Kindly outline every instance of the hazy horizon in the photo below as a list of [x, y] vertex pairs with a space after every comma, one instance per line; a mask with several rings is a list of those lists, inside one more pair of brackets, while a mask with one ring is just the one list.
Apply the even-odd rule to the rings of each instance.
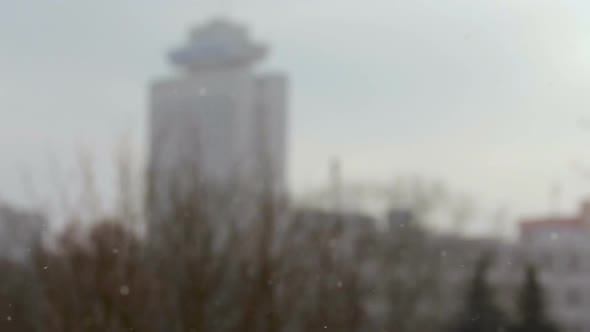
[[[590, 46], [585, 33], [590, 27], [590, 4], [583, 1], [457, 1], [448, 3], [432, 0], [407, 2], [375, 1], [301, 1], [291, 6], [271, 1], [232, 1], [220, 5], [210, 1], [184, 2], [177, 0], [147, 4], [128, 1], [84, 3], [74, 1], [1, 3], [0, 8], [0, 36], [4, 43], [0, 58], [0, 185], [0, 199], [24, 204], [29, 198], [22, 174], [31, 173], [31, 187], [47, 196], [47, 185], [54, 181], [52, 159], [68, 170], [80, 147], [97, 154], [100, 179], [109, 178], [108, 161], [121, 138], [129, 135], [140, 156], [145, 148], [148, 85], [155, 79], [174, 73], [165, 56], [169, 50], [184, 43], [190, 29], [220, 14], [248, 25], [254, 38], [270, 46], [271, 56], [263, 68], [286, 72], [290, 82], [290, 184], [296, 193], [316, 189], [328, 183], [328, 162], [335, 157], [341, 160], [345, 180], [389, 181], [397, 177], [415, 174], [445, 182], [450, 189], [474, 196], [485, 211], [506, 207], [512, 220], [524, 215], [547, 213], [557, 207], [569, 213], [586, 193], [590, 182], [575, 169], [574, 163], [590, 164], [585, 148], [590, 141], [590, 130], [579, 127], [590, 101], [586, 94], [590, 75]], [[551, 189], [558, 184], [562, 191], [560, 202], [551, 199]]]

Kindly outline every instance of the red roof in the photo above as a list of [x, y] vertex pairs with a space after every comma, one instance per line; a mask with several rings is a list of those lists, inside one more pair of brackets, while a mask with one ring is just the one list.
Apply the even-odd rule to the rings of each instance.
[[552, 228], [550, 229], [559, 228], [578, 229], [582, 229], [586, 227], [582, 220], [576, 217], [548, 217], [544, 218], [529, 219], [525, 220], [520, 223], [520, 228], [521, 232], [533, 231], [545, 228]]

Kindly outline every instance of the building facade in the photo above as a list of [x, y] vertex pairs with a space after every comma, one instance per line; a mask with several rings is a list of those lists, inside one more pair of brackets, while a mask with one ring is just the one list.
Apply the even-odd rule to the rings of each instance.
[[270, 189], [277, 195], [286, 193], [287, 103], [287, 79], [282, 73], [258, 72], [256, 66], [268, 54], [265, 46], [251, 40], [244, 26], [223, 20], [215, 20], [193, 29], [187, 44], [169, 53], [169, 60], [179, 70], [174, 76], [158, 80], [152, 85], [150, 93], [150, 144], [149, 179], [151, 212], [161, 213], [170, 206], [169, 197], [193, 190], [196, 184], [218, 190], [240, 191], [251, 193]]
[[564, 331], [579, 332], [590, 331], [590, 270], [590, 202], [585, 202], [581, 206], [577, 214], [570, 216], [562, 216], [558, 215], [525, 219], [520, 224], [521, 239], [518, 248], [520, 255], [536, 265], [540, 269], [542, 280], [546, 289], [552, 315], [560, 324]]

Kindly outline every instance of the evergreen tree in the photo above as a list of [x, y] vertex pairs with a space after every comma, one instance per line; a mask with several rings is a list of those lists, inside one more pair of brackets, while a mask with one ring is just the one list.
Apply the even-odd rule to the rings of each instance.
[[492, 289], [488, 282], [487, 277], [488, 271], [491, 264], [491, 260], [489, 255], [484, 255], [476, 264], [473, 276], [471, 280], [469, 288], [466, 294], [465, 306], [458, 318], [459, 318], [452, 330], [454, 332], [496, 332], [505, 331], [508, 324], [506, 316], [494, 301]]
[[546, 315], [543, 289], [538, 280], [536, 269], [532, 266], [527, 266], [526, 275], [521, 291], [519, 301], [519, 321], [513, 329], [513, 332], [557, 332], [558, 330], [548, 317]]

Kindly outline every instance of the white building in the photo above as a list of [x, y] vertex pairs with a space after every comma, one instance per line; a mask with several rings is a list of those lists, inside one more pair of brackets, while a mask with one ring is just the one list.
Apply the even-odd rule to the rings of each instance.
[[165, 204], [150, 209], [166, 209], [166, 201], [172, 190], [190, 191], [197, 182], [210, 188], [238, 190], [249, 193], [261, 191], [263, 185], [270, 185], [275, 195], [286, 193], [286, 178], [287, 82], [285, 76], [279, 73], [261, 73], [256, 71], [256, 66], [265, 56], [268, 50], [265, 46], [251, 40], [244, 26], [222, 20], [214, 20], [193, 30], [186, 44], [170, 53], [169, 60], [180, 70], [174, 76], [156, 81], [151, 88], [150, 101], [150, 132], [151, 148], [149, 172], [152, 199], [150, 204]]
[[521, 222], [521, 241], [519, 250], [526, 259], [533, 262], [540, 269], [542, 280], [547, 291], [551, 312], [553, 316], [561, 325], [564, 331], [579, 332], [590, 332], [590, 272], [590, 202], [584, 202], [576, 216], [552, 216], [528, 219]]

